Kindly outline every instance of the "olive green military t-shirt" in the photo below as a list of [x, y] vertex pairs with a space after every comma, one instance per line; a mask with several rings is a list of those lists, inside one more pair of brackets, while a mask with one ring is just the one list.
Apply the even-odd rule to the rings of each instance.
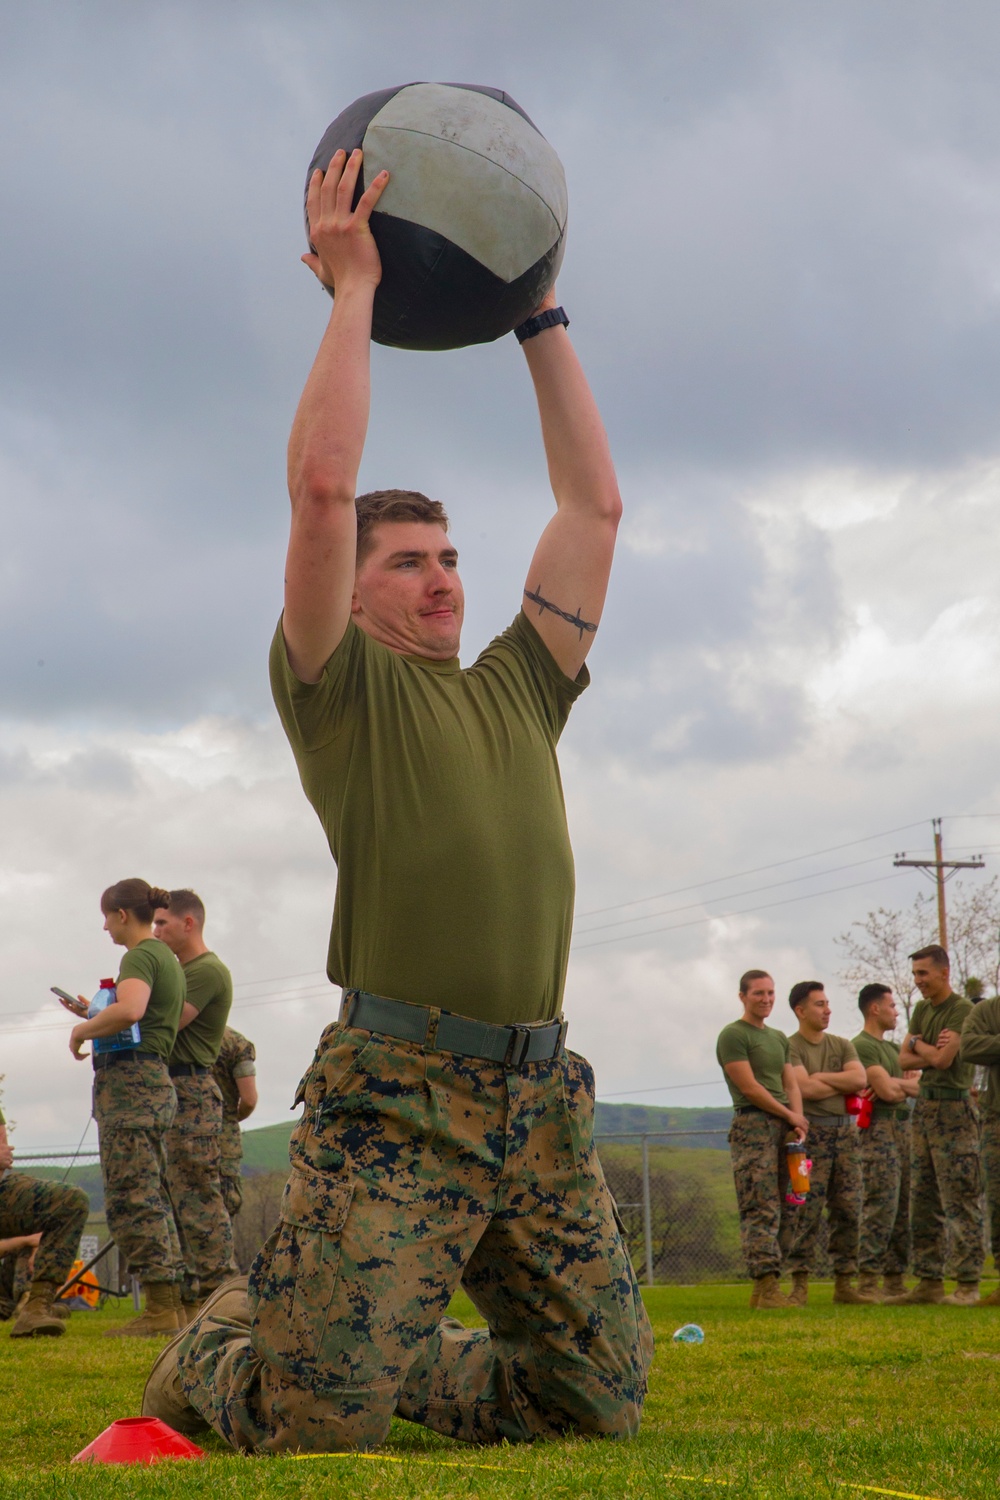
[[[851, 1040], [857, 1055], [866, 1069], [876, 1066], [883, 1067], [890, 1077], [902, 1080], [903, 1072], [899, 1062], [900, 1049], [898, 1044], [884, 1038], [880, 1040], [863, 1030]], [[874, 1097], [872, 1111], [874, 1117], [908, 1119], [910, 1111], [907, 1104], [894, 1105]]]
[[[966, 1021], [974, 1009], [971, 1001], [953, 993], [936, 1008], [929, 1000], [922, 998], [913, 1008], [907, 1033], [919, 1037], [929, 1045], [934, 1046], [941, 1032], [945, 1029], [961, 1033]], [[960, 1052], [947, 1070], [926, 1067], [921, 1074], [920, 1097], [927, 1096], [928, 1091], [942, 1088], [968, 1090], [973, 1083], [975, 1072], [972, 1062], [962, 1062]]]
[[171, 950], [157, 938], [147, 938], [125, 953], [119, 970], [118, 983], [127, 978], [138, 978], [150, 986], [150, 994], [145, 1013], [139, 1022], [140, 1034], [139, 1051], [154, 1053], [168, 1062], [176, 1036], [185, 998], [185, 983], [183, 970]]
[[214, 953], [210, 951], [194, 958], [182, 966], [186, 985], [186, 1001], [197, 1009], [198, 1015], [178, 1031], [170, 1059], [171, 1063], [188, 1063], [211, 1068], [217, 1058], [232, 1001], [232, 982], [230, 971]]
[[984, 1114], [995, 1117], [1000, 1115], [1000, 997], [992, 997], [975, 1005], [963, 1026], [959, 1057], [963, 1063], [986, 1066], [986, 1087], [979, 1101]]
[[[788, 1102], [782, 1079], [782, 1070], [789, 1060], [789, 1044], [787, 1036], [776, 1029], [765, 1026], [756, 1027], [741, 1018], [724, 1027], [717, 1040], [716, 1058], [724, 1070], [727, 1063], [749, 1061], [755, 1081], [765, 1088], [779, 1102], [787, 1106]], [[753, 1101], [747, 1099], [726, 1073], [726, 1080], [735, 1108], [753, 1106]]]
[[562, 672], [523, 612], [469, 667], [394, 653], [351, 623], [316, 685], [302, 684], [290, 669], [280, 623], [269, 656], [272, 692], [308, 798], [319, 816], [339, 871], [327, 972], [334, 983], [499, 1023], [543, 1021], [561, 1009], [572, 922], [574, 875], [556, 748], [571, 706], [590, 680], [584, 667], [575, 682]]
[[[820, 1072], [838, 1073], [843, 1071], [849, 1062], [859, 1060], [853, 1044], [847, 1039], [825, 1033], [818, 1043], [810, 1043], [798, 1032], [789, 1037], [790, 1060], [793, 1064], [803, 1066], [809, 1075]], [[846, 1117], [845, 1095], [838, 1094], [827, 1099], [813, 1100], [803, 1100], [803, 1111], [807, 1118], [826, 1120]]]

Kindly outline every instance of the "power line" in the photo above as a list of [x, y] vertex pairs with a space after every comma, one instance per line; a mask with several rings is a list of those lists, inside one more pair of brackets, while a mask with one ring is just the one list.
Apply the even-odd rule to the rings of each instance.
[[825, 891], [813, 892], [731, 912], [718, 913], [676, 924], [651, 929], [646, 932], [619, 935], [615, 937], [600, 939], [593, 943], [576, 943], [572, 945], [574, 951], [581, 951], [585, 949], [638, 938], [643, 938], [688, 927], [786, 905], [902, 878], [901, 875], [877, 877], [872, 880], [853, 883]]
[[646, 897], [624, 902], [577, 914], [579, 920], [651, 901], [666, 899], [672, 896], [760, 873], [834, 852], [922, 826], [926, 820], [921, 820], [875, 834], [802, 855], [781, 860], [723, 877], [717, 877]]

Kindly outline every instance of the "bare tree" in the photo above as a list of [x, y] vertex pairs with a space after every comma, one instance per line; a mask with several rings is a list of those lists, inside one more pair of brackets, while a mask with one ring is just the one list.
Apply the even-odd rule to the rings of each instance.
[[[908, 955], [916, 949], [937, 940], [936, 903], [931, 895], [919, 893], [908, 910], [895, 910], [882, 907], [868, 913], [864, 921], [857, 921], [835, 941], [845, 954], [846, 964], [837, 974], [847, 985], [858, 986], [878, 980], [891, 986], [909, 1020], [915, 997]], [[970, 888], [959, 882], [949, 888], [948, 929], [953, 984], [957, 991], [997, 994], [1000, 989], [1000, 875]]]

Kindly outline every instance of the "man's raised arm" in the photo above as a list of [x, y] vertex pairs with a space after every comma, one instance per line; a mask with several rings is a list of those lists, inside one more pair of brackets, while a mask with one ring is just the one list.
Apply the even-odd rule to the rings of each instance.
[[345, 634], [350, 618], [355, 569], [356, 535], [355, 490], [367, 429], [370, 400], [370, 347], [373, 298], [381, 276], [381, 264], [369, 224], [370, 215], [389, 178], [382, 171], [352, 211], [353, 194], [363, 159], [359, 150], [347, 159], [342, 151], [335, 154], [325, 175], [315, 172], [308, 188], [307, 209], [313, 253], [301, 257], [323, 284], [336, 290], [330, 321], [302, 395], [292, 427], [288, 452], [288, 484], [292, 510], [291, 531], [286, 563], [283, 631], [291, 668], [301, 681], [318, 682], [326, 662]]
[[[557, 507], [536, 548], [524, 589], [523, 608], [563, 672], [575, 679], [583, 665], [601, 618], [622, 506], [607, 439], [594, 398], [564, 326], [556, 325], [525, 341], [523, 347], [535, 388], [550, 479]], [[538, 311], [556, 306], [554, 290]]]

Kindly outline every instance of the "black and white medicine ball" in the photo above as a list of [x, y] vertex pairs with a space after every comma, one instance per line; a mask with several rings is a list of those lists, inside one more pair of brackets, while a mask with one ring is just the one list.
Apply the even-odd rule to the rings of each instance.
[[436, 351], [489, 341], [503, 336], [532, 314], [553, 284], [562, 258], [567, 217], [567, 194], [563, 169], [555, 152], [521, 108], [502, 90], [473, 85], [418, 82], [369, 94], [357, 100], [329, 126], [313, 156], [306, 182], [317, 167], [325, 171], [336, 149], [364, 149], [364, 162], [354, 201], [384, 168], [391, 177], [370, 222], [382, 261], [382, 279], [374, 301], [373, 338], [382, 345]]

